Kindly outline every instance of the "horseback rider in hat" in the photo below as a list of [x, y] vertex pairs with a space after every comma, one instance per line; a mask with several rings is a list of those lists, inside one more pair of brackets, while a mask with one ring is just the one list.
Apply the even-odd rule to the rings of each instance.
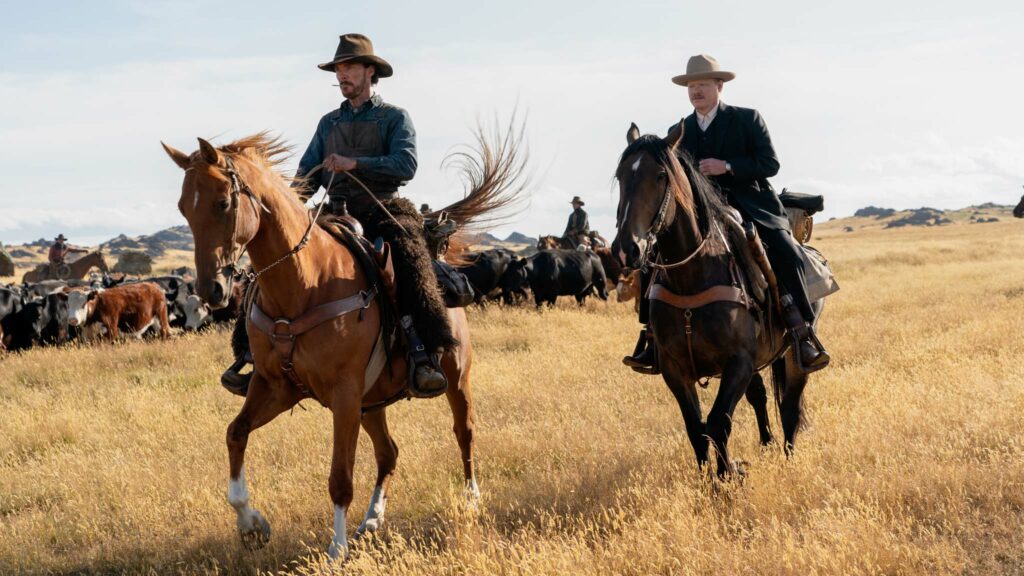
[[[317, 67], [335, 75], [344, 100], [339, 107], [322, 117], [297, 169], [297, 185], [306, 187], [310, 196], [322, 186], [328, 188], [328, 211], [337, 215], [349, 214], [360, 221], [369, 239], [381, 237], [391, 245], [396, 275], [398, 307], [415, 369], [413, 387], [424, 396], [438, 394], [446, 390], [447, 382], [438, 365], [441, 353], [457, 345], [432, 266], [432, 259], [423, 234], [423, 218], [412, 203], [399, 197], [398, 189], [414, 177], [417, 168], [416, 135], [411, 118], [405, 110], [385, 102], [373, 89], [380, 79], [393, 76], [392, 65], [374, 53], [372, 41], [362, 34], [341, 35], [334, 59]], [[347, 173], [351, 174], [368, 187], [380, 205]]]
[[[699, 163], [699, 169], [725, 196], [729, 204], [755, 225], [780, 286], [783, 315], [798, 351], [803, 371], [807, 373], [823, 369], [831, 358], [814, 333], [814, 313], [807, 295], [801, 249], [793, 238], [785, 210], [767, 179], [779, 171], [779, 163], [764, 121], [756, 110], [726, 105], [720, 98], [724, 83], [735, 78], [735, 73], [720, 70], [717, 60], [707, 54], [689, 58], [686, 73], [671, 79], [675, 84], [686, 87], [695, 112], [684, 119], [684, 132], [679, 154], [688, 154]], [[623, 358], [624, 363], [643, 373], [658, 373], [657, 352], [651, 332], [645, 328], [641, 333], [634, 355]], [[641, 298], [640, 321], [647, 325], [649, 311], [649, 301]], [[641, 294], [645, 294], [651, 277], [649, 272], [642, 277]]]
[[68, 254], [73, 253], [87, 253], [88, 250], [72, 246], [67, 243], [67, 238], [61, 233], [55, 239], [48, 252], [48, 258], [50, 277], [55, 278], [59, 278], [58, 270], [63, 265]]
[[568, 239], [574, 248], [588, 241], [589, 233], [589, 222], [587, 213], [582, 208], [585, 204], [579, 196], [574, 196], [571, 202], [573, 210], [569, 217], [563, 237]]

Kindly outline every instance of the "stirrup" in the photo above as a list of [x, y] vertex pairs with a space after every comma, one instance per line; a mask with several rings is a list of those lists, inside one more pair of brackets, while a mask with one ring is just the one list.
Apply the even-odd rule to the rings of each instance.
[[[408, 381], [409, 383], [408, 388], [412, 397], [425, 399], [437, 397], [445, 393], [448, 387], [448, 381], [442, 370], [431, 362], [420, 364], [410, 360], [411, 367]], [[429, 378], [434, 381], [430, 387], [424, 387], [419, 381], [421, 377], [425, 378]]]
[[252, 373], [243, 374], [239, 372], [246, 365], [246, 360], [244, 356], [235, 361], [221, 376], [220, 380], [223, 387], [233, 394], [244, 397], [246, 397]]
[[[805, 375], [818, 371], [828, 366], [830, 362], [830, 356], [812, 329], [808, 328], [802, 336], [794, 332], [793, 337], [794, 341], [793, 348], [797, 368]], [[801, 350], [801, 346], [806, 341], [810, 346], [815, 347], [818, 352], [813, 364], [808, 364], [804, 358]]]
[[649, 329], [645, 329], [641, 331], [640, 340], [639, 340], [632, 356], [623, 356], [622, 363], [639, 373], [647, 375], [656, 375], [661, 373], [658, 360], [658, 352], [657, 347], [650, 335]]

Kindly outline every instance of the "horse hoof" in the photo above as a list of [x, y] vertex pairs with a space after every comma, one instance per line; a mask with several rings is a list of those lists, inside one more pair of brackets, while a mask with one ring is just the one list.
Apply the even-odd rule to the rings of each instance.
[[481, 497], [480, 491], [475, 479], [471, 479], [465, 486], [465, 496], [468, 507], [472, 510], [478, 510]]
[[258, 511], [253, 510], [247, 519], [239, 519], [239, 531], [242, 543], [247, 550], [254, 551], [262, 548], [269, 542], [271, 535], [271, 529], [269, 524]]
[[352, 539], [353, 541], [357, 541], [361, 539], [366, 535], [376, 533], [380, 528], [383, 522], [383, 520], [379, 518], [375, 518], [371, 520], [364, 520], [357, 529]]

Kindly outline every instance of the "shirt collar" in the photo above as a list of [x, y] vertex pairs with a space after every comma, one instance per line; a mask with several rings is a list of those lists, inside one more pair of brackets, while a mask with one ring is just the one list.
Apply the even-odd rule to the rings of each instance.
[[346, 99], [341, 103], [341, 111], [351, 111], [356, 113], [376, 107], [382, 103], [382, 99], [380, 95], [374, 92], [369, 99], [357, 110], [353, 108], [350, 101]]
[[722, 105], [722, 101], [719, 101], [718, 105], [714, 108], [706, 115], [701, 114], [695, 110], [696, 115], [698, 120], [698, 124], [706, 127], [714, 120]]

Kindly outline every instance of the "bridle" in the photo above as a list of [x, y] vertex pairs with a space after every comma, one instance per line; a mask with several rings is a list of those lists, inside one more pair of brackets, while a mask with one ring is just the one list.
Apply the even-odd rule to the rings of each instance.
[[[315, 215], [311, 215], [306, 229], [300, 241], [290, 250], [282, 256], [261, 270], [257, 271], [245, 270], [239, 266], [239, 262], [247, 250], [248, 242], [233, 247], [231, 252], [236, 252], [229, 263], [220, 267], [221, 272], [237, 280], [246, 279], [251, 282], [257, 279], [268, 271], [301, 251], [308, 243], [313, 228], [327, 202], [326, 195], [317, 205]], [[229, 155], [225, 157], [226, 168], [224, 171], [231, 183], [232, 213], [232, 229], [231, 240], [234, 245], [239, 223], [238, 218], [240, 198], [243, 193], [249, 198], [255, 217], [259, 219], [259, 208], [269, 214], [270, 210], [259, 200], [249, 186], [241, 180]], [[332, 171], [328, 185], [328, 190], [336, 173]]]
[[[711, 235], [710, 229], [703, 237], [700, 243], [693, 252], [681, 260], [673, 263], [665, 264], [656, 261], [650, 258], [652, 248], [658, 238], [668, 227], [668, 210], [674, 197], [670, 189], [671, 182], [666, 178], [662, 199], [659, 208], [645, 236], [646, 243], [645, 252], [641, 256], [641, 269], [651, 268], [662, 270], [676, 269], [687, 265], [703, 253], [706, 244]], [[627, 220], [631, 201], [627, 205], [622, 217], [623, 222]]]

